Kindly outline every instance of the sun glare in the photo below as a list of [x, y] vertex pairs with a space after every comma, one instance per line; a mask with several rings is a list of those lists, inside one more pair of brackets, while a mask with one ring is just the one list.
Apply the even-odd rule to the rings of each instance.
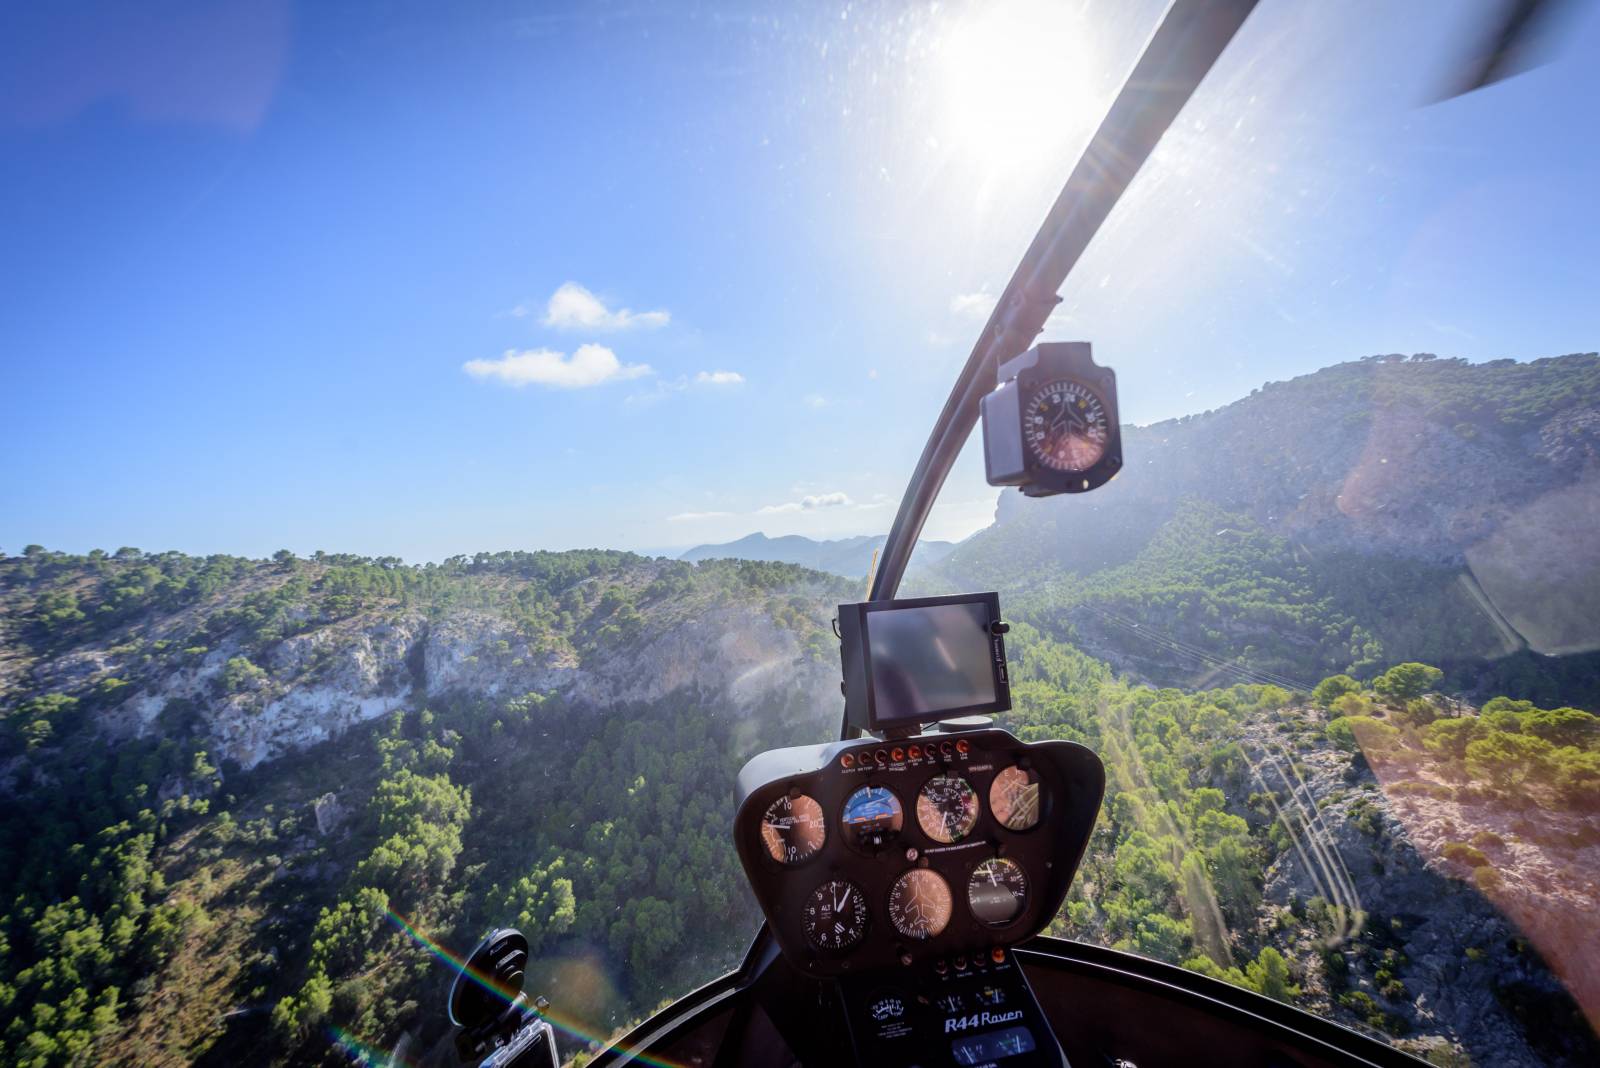
[[1058, 145], [1064, 134], [1078, 130], [1084, 122], [1092, 81], [1082, 22], [1075, 12], [1038, 0], [1020, 0], [1008, 3], [983, 4], [953, 19], [936, 44], [946, 137], [952, 144], [973, 152], [1001, 155], [1012, 161], [1039, 155], [1038, 148]]

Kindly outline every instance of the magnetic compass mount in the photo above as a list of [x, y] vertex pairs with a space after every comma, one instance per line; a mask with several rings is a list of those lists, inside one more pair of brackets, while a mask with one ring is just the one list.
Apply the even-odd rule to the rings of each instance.
[[451, 1022], [467, 1030], [475, 1029], [495, 1021], [504, 1014], [523, 993], [524, 974], [529, 954], [529, 942], [520, 932], [510, 928], [493, 930], [469, 956], [464, 966], [457, 973], [448, 999], [448, 1011]]
[[1094, 362], [1089, 342], [1043, 343], [999, 365], [996, 388], [981, 401], [987, 481], [996, 486], [1016, 486], [1028, 496], [1087, 492], [1111, 480], [1121, 470], [1122, 461], [1115, 372]]
[[446, 1004], [450, 1021], [460, 1029], [454, 1037], [459, 1060], [483, 1068], [556, 1068], [558, 1062], [554, 1031], [542, 1015], [550, 1005], [542, 995], [530, 1001], [523, 989], [530, 942], [514, 928], [492, 930], [458, 970]]

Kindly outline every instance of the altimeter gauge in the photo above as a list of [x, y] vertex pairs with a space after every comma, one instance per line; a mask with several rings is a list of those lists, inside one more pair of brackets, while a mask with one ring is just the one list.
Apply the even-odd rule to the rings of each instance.
[[781, 796], [768, 807], [763, 817], [760, 829], [763, 844], [770, 856], [777, 862], [788, 865], [798, 864], [809, 859], [821, 850], [826, 840], [826, 820], [821, 806], [812, 798], [803, 794]]
[[889, 916], [894, 927], [903, 936], [917, 940], [925, 940], [936, 936], [944, 931], [951, 917], [953, 900], [950, 886], [941, 875], [929, 868], [913, 868], [899, 877], [892, 888], [889, 901]]
[[816, 949], [833, 952], [849, 949], [865, 937], [869, 920], [868, 906], [860, 888], [847, 880], [831, 880], [819, 885], [809, 896], [802, 912], [802, 924], [806, 938]]

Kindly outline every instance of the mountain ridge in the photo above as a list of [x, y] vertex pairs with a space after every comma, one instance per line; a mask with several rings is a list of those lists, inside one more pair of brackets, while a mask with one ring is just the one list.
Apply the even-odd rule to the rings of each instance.
[[[1500, 665], [1484, 679], [1457, 678], [1459, 685], [1499, 690], [1511, 677], [1557, 670], [1539, 654], [1593, 655], [1600, 630], [1600, 545], [1589, 533], [1600, 508], [1600, 357], [1590, 352], [1523, 363], [1387, 356], [1340, 364], [1266, 387], [1221, 409], [1124, 431], [1124, 474], [1092, 495], [1029, 500], [1008, 492], [999, 498], [996, 523], [958, 545], [935, 569], [948, 586], [995, 588], [1051, 617], [1057, 636], [1094, 651], [1120, 669], [1163, 684], [1205, 685], [1237, 659], [1295, 678], [1314, 679], [1333, 670], [1360, 673], [1406, 659]], [[1233, 640], [1229, 630], [1258, 631], [1265, 644]], [[1179, 645], [1203, 655], [1171, 657]]]
[[[887, 535], [863, 535], [840, 539], [820, 540], [798, 535], [769, 536], [762, 532], [755, 532], [731, 542], [698, 545], [680, 554], [679, 559], [690, 561], [730, 558], [790, 563], [850, 578], [865, 580], [872, 564], [874, 553], [881, 551]], [[917, 567], [935, 564], [956, 547], [954, 542], [923, 539], [918, 542], [912, 560]]]

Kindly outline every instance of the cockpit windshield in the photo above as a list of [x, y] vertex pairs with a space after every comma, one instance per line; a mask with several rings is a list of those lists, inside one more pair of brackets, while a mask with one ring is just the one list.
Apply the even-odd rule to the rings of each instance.
[[[13, 7], [0, 21], [0, 429], [11, 455], [0, 494], [0, 1063], [455, 1064], [442, 1007], [455, 970], [488, 930], [515, 926], [528, 940], [526, 990], [547, 996], [562, 1058], [580, 1066], [656, 1010], [737, 967], [765, 918], [738, 849], [797, 864], [841, 843], [861, 857], [904, 849], [903, 825], [956, 845], [983, 815], [1015, 830], [1053, 819], [1026, 762], [900, 796], [876, 783], [826, 797], [774, 792], [758, 838], [735, 847], [735, 775], [757, 753], [841, 736], [841, 606], [862, 602], [930, 427], [1036, 230], [1168, 9], [1167, 3], [324, 5], [245, 0], [222, 5]], [[1037, 499], [987, 483], [981, 433], [968, 441], [921, 532], [897, 597], [998, 593], [1011, 705], [993, 718], [1019, 742], [1079, 742], [1105, 763], [1105, 797], [1077, 874], [1045, 933], [1159, 959], [1321, 1016], [1442, 1065], [1578, 1065], [1600, 1058], [1600, 288], [1600, 149], [1589, 131], [1600, 94], [1600, 12], [1569, 3], [1506, 79], [1461, 95], [1457, 83], [1498, 3], [1306, 4], [1261, 0], [1067, 276], [1039, 341], [1085, 342], [1117, 374], [1124, 468], [1095, 492]], [[934, 697], [955, 709], [998, 700], [990, 662], [935, 633], [990, 618], [962, 604], [878, 632], [883, 693], [896, 669], [946, 671]], [[820, 884], [813, 945], [842, 953], [870, 922], [927, 926], [915, 878], [870, 908]], [[992, 928], [1041, 900], [1029, 857], [987, 859], [953, 892]]]

